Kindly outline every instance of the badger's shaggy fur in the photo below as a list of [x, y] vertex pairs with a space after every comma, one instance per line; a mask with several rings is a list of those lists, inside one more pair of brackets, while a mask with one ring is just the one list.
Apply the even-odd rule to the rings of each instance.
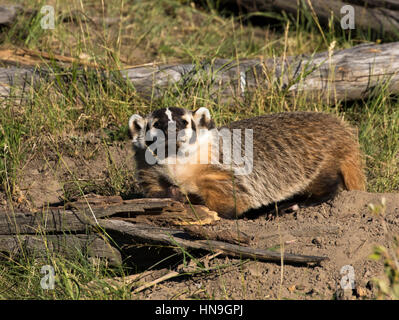
[[[171, 197], [182, 199], [186, 196], [195, 202], [201, 202], [224, 217], [235, 218], [249, 210], [282, 201], [298, 195], [303, 196], [312, 201], [323, 200], [333, 196], [341, 189], [354, 190], [365, 190], [365, 177], [363, 171], [363, 163], [355, 129], [342, 120], [329, 114], [313, 112], [291, 112], [265, 115], [234, 122], [225, 127], [230, 130], [240, 129], [243, 134], [245, 129], [251, 129], [253, 136], [253, 147], [251, 169], [247, 174], [237, 174], [234, 169], [238, 166], [235, 162], [226, 164], [222, 163], [212, 163], [210, 149], [220, 137], [211, 134], [214, 124], [207, 109], [201, 108], [193, 112], [178, 108], [168, 108], [157, 110], [143, 119], [140, 115], [133, 115], [129, 121], [130, 132], [132, 136], [139, 181], [147, 197]], [[157, 133], [161, 132], [167, 146], [169, 142], [168, 125], [172, 125], [179, 131], [183, 133], [176, 138], [177, 150], [191, 150], [190, 157], [197, 161], [179, 162], [179, 156], [176, 161], [168, 163], [169, 155], [162, 156], [156, 164], [149, 164], [145, 156], [154, 140], [160, 139]], [[245, 149], [244, 137], [242, 133], [242, 145], [238, 146], [244, 155]], [[200, 163], [199, 158], [205, 156], [209, 163]], [[219, 160], [224, 156], [220, 148]]]

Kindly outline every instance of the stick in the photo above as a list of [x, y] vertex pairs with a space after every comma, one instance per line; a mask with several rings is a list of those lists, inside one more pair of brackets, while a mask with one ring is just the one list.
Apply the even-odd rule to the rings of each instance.
[[[121, 236], [122, 241], [130, 241], [135, 240], [141, 243], [157, 243], [190, 249], [200, 249], [212, 252], [221, 251], [224, 255], [242, 258], [247, 258], [272, 262], [281, 262], [281, 253], [268, 250], [251, 248], [227, 243], [221, 241], [209, 240], [190, 240], [189, 235], [179, 230], [149, 226], [140, 224], [132, 224], [127, 222], [116, 220], [101, 220], [99, 225], [108, 231], [115, 232]], [[319, 263], [328, 259], [327, 257], [299, 255], [287, 253], [284, 253], [284, 259], [285, 263], [298, 264]]]

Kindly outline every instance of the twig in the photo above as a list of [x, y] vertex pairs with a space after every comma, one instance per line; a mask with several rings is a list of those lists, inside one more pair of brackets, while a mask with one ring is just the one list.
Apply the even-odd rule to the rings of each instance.
[[101, 66], [95, 63], [89, 62], [79, 59], [62, 55], [56, 54], [50, 54], [46, 52], [36, 50], [21, 48], [23, 49], [18, 49], [16, 50], [16, 54], [27, 54], [33, 56], [40, 57], [38, 58], [52, 59], [63, 62], [74, 63], [75, 63], [95, 68], [100, 68]]
[[[99, 222], [101, 227], [107, 230], [121, 234], [123, 241], [130, 241], [134, 240], [143, 243], [154, 243], [172, 245], [186, 249], [200, 249], [212, 252], [221, 251], [224, 255], [242, 258], [246, 258], [274, 262], [281, 262], [281, 253], [269, 250], [246, 247], [215, 240], [195, 240], [187, 239], [187, 234], [180, 230], [176, 230], [140, 224], [134, 224], [116, 220], [105, 220], [101, 219]], [[328, 259], [327, 257], [299, 255], [287, 253], [284, 253], [284, 263], [298, 264], [319, 263]]]

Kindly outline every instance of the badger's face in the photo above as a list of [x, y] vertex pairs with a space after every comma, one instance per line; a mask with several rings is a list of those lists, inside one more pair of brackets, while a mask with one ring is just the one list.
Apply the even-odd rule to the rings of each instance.
[[136, 114], [131, 116], [129, 120], [129, 129], [133, 144], [135, 149], [145, 149], [155, 144], [159, 146], [163, 144], [166, 156], [170, 152], [183, 151], [188, 150], [197, 144], [204, 132], [215, 127], [213, 120], [211, 119], [209, 110], [203, 107], [193, 112], [185, 109], [173, 107], [156, 110], [144, 118]]

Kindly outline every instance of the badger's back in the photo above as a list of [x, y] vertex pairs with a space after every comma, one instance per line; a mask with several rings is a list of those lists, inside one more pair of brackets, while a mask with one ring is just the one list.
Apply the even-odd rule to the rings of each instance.
[[239, 183], [245, 185], [253, 206], [256, 207], [286, 199], [296, 194], [309, 192], [318, 193], [317, 188], [327, 188], [324, 182], [330, 183], [332, 188], [342, 177], [344, 185], [346, 172], [342, 172], [341, 167], [351, 162], [354, 168], [347, 168], [351, 170], [356, 169], [357, 189], [364, 189], [364, 180], [358, 142], [355, 130], [342, 120], [332, 115], [314, 112], [287, 112], [260, 116], [231, 123], [226, 128], [233, 129], [253, 129], [253, 171], [248, 175], [239, 177]]

